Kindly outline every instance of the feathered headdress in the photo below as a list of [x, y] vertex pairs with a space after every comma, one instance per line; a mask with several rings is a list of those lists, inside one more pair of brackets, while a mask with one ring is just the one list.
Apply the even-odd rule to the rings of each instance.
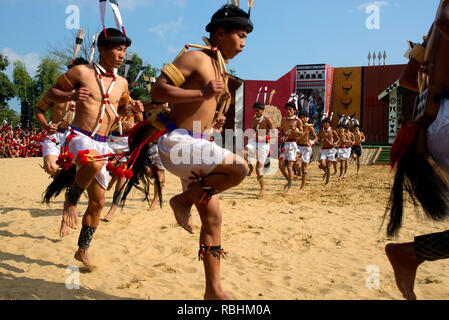
[[[110, 3], [113, 10], [114, 17], [117, 28], [117, 29], [122, 31], [126, 38], [126, 34], [119, 8], [118, 4], [118, 0], [109, 0]], [[106, 10], [107, 0], [99, 0], [100, 6], [100, 11], [103, 28], [105, 37], [107, 37], [105, 22]]]

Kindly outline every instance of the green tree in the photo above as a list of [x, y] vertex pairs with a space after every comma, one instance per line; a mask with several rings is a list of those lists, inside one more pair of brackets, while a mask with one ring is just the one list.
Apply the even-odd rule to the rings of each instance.
[[15, 97], [16, 93], [14, 85], [9, 78], [4, 72], [9, 64], [8, 58], [0, 54], [0, 121], [6, 120], [10, 123], [18, 123], [20, 119], [19, 115], [13, 110], [8, 105], [7, 101]]
[[54, 58], [47, 56], [42, 60], [40, 65], [38, 66], [37, 71], [35, 78], [36, 90], [36, 95], [38, 98], [38, 100], [42, 98], [44, 94], [57, 80], [62, 73], [60, 70], [60, 63]]
[[15, 97], [16, 94], [15, 89], [13, 84], [8, 77], [4, 72], [9, 64], [7, 57], [4, 56], [0, 54], [0, 108], [3, 109], [8, 107], [7, 102], [9, 100]]
[[[141, 76], [132, 88], [131, 87], [139, 72], [143, 64], [143, 61], [137, 53], [133, 53], [133, 58], [130, 65], [130, 68], [127, 75], [127, 79], [129, 84], [130, 92], [131, 97], [136, 100], [146, 101], [150, 98], [146, 84], [143, 77], [145, 75], [148, 77], [157, 77], [160, 70], [151, 66], [150, 64], [147, 65], [142, 75]], [[118, 71], [119, 75], [124, 75], [125, 64], [124, 62]]]
[[35, 103], [35, 83], [27, 71], [25, 65], [22, 61], [18, 60], [14, 62], [13, 77], [13, 81], [16, 88], [16, 96], [20, 101], [27, 102]]
[[[34, 102], [31, 107], [32, 114], [34, 114], [37, 103], [44, 95], [47, 90], [56, 83], [58, 77], [62, 74], [60, 64], [57, 59], [52, 57], [46, 56], [41, 62], [37, 69], [36, 77], [34, 77], [35, 87], [33, 100]], [[51, 115], [51, 110], [49, 110], [44, 113], [48, 121], [50, 121]], [[39, 126], [39, 124], [33, 116], [33, 122], [34, 126]]]

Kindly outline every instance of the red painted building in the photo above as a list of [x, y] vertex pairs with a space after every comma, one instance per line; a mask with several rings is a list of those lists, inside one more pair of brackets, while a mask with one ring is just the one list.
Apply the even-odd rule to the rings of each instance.
[[[360, 104], [361, 108], [359, 117], [362, 129], [367, 138], [367, 143], [389, 144], [389, 106], [388, 101], [378, 99], [379, 95], [387, 88], [398, 79], [405, 65], [387, 65], [385, 66], [376, 66], [362, 67], [362, 91]], [[268, 96], [274, 89], [275, 91], [271, 104], [279, 108], [283, 116], [285, 116], [285, 111], [284, 107], [293, 92], [298, 91], [298, 71], [300, 66], [296, 66], [277, 81], [250, 80], [246, 80], [243, 85], [243, 94], [242, 105], [239, 112], [241, 121], [240, 128], [246, 130], [250, 126], [253, 115], [253, 107], [260, 89], [267, 87]], [[324, 92], [323, 99], [326, 100], [326, 109], [329, 113], [333, 112], [333, 108], [334, 102], [330, 99], [332, 92], [329, 88], [339, 84], [333, 84], [333, 76], [334, 68], [327, 65], [313, 65], [316, 66], [325, 66], [324, 78], [320, 78]], [[414, 97], [410, 94], [404, 97], [402, 109], [405, 116], [410, 114], [413, 109], [413, 105]], [[259, 102], [264, 102], [265, 96], [263, 89], [259, 97]], [[268, 97], [265, 102], [268, 103]]]

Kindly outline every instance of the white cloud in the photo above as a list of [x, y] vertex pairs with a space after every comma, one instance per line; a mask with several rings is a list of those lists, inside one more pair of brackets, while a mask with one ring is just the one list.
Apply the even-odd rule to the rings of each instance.
[[24, 63], [28, 73], [33, 77], [35, 76], [38, 67], [41, 61], [38, 54], [33, 52], [24, 55], [20, 55], [10, 48], [4, 47], [1, 51], [1, 53], [8, 58], [9, 64], [8, 68], [6, 70], [6, 74], [12, 78], [12, 74], [13, 66], [14, 62], [18, 60]]
[[372, 2], [365, 3], [358, 6], [358, 10], [362, 10], [366, 8], [374, 5], [375, 6], [379, 7], [383, 6], [387, 6], [390, 4], [386, 1], [370, 1]]
[[149, 28], [149, 32], [154, 33], [160, 38], [162, 39], [166, 38], [167, 35], [171, 34], [175, 34], [182, 28], [183, 22], [183, 17], [179, 17], [176, 21], [172, 20], [168, 21], [170, 22], [160, 24], [156, 26]]

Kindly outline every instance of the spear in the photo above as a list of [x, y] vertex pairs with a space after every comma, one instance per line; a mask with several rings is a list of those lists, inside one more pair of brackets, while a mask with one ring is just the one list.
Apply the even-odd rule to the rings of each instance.
[[93, 60], [96, 46], [96, 42], [99, 34], [97, 32], [93, 37], [93, 43], [92, 41], [90, 56], [89, 60], [89, 64], [91, 64]]
[[83, 29], [81, 27], [78, 31], [76, 38], [76, 42], [74, 52], [72, 58], [72, 64], [75, 59], [77, 54], [78, 54], [79, 50], [84, 39], [85, 33]]
[[126, 78], [129, 71], [131, 62], [133, 57], [133, 54], [128, 54], [126, 57], [125, 67], [124, 74], [124, 78]]
[[135, 80], [132, 85], [133, 88], [135, 84], [143, 73], [148, 64], [146, 61], [142, 66]]

